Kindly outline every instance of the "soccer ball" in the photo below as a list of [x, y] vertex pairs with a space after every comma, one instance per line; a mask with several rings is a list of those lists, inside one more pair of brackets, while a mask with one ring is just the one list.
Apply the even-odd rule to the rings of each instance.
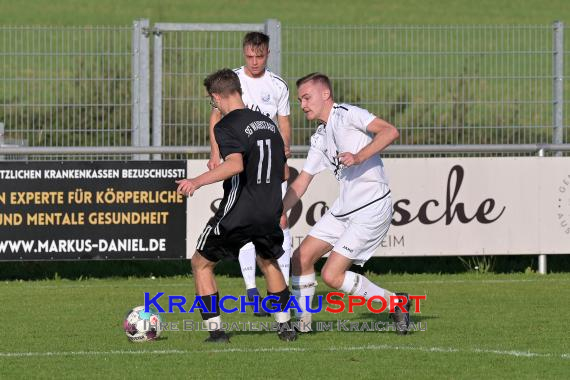
[[123, 325], [127, 338], [132, 342], [143, 342], [157, 339], [161, 333], [161, 328], [162, 318], [158, 312], [152, 307], [149, 308], [149, 312], [144, 312], [144, 306], [138, 306], [129, 311], [125, 317]]

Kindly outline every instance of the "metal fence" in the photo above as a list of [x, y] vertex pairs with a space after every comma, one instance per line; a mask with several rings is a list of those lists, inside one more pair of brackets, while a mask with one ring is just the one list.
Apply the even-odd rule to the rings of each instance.
[[[205, 95], [203, 80], [210, 73], [222, 67], [238, 67], [242, 59], [242, 38], [244, 33], [250, 31], [261, 31], [270, 35], [272, 41], [280, 38], [273, 26], [275, 22], [270, 20], [264, 24], [156, 24], [153, 29], [153, 116], [152, 120], [153, 134], [153, 146], [177, 146], [181, 145], [198, 146], [209, 146], [209, 133], [208, 126], [211, 107]], [[275, 54], [272, 59], [278, 58], [279, 54]]]
[[118, 146], [131, 144], [132, 77], [131, 72], [132, 57], [131, 40], [133, 28], [127, 27], [0, 27], [0, 121], [4, 126], [4, 143], [11, 145], [63, 147], [68, 146]]
[[[294, 79], [312, 71], [323, 71], [332, 77], [338, 100], [361, 105], [397, 125], [401, 133], [399, 144], [513, 144], [562, 142], [563, 138], [568, 138], [568, 127], [564, 130], [562, 120], [554, 120], [555, 107], [561, 106], [563, 87], [553, 89], [553, 83], [562, 84], [562, 80], [554, 81], [555, 76], [562, 76], [562, 58], [562, 25], [556, 24], [552, 26], [426, 26], [408, 27], [363, 26], [333, 27], [284, 27], [284, 57], [286, 61], [284, 75]], [[306, 139], [310, 129], [305, 123], [296, 138]], [[298, 108], [293, 117], [298, 123], [303, 119]]]
[[570, 40], [562, 24], [522, 26], [289, 26], [270, 20], [263, 24], [212, 25], [196, 24], [149, 24], [148, 20], [139, 20], [130, 27], [86, 27], [80, 28], [0, 27], [0, 100], [0, 124], [4, 124], [4, 143], [41, 147], [120, 147], [132, 146], [195, 147], [194, 152], [207, 151], [209, 108], [201, 82], [207, 74], [221, 67], [242, 66], [241, 41], [245, 30], [265, 30], [272, 35], [270, 68], [284, 77], [290, 84], [294, 145], [305, 146], [313, 129], [304, 119], [295, 99], [294, 80], [312, 71], [322, 71], [332, 77], [336, 99], [362, 106], [395, 124], [401, 131], [400, 145], [542, 144], [570, 142], [570, 86], [565, 79], [570, 76]]

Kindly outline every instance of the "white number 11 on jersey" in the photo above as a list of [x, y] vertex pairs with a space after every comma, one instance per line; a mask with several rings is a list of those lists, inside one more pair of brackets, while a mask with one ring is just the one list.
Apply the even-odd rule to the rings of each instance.
[[[258, 164], [257, 177], [257, 184], [261, 184], [261, 179], [263, 162], [265, 155], [264, 145], [263, 140], [257, 140], [257, 144], [259, 148], [259, 155], [260, 155]], [[268, 151], [267, 159], [268, 159], [266, 178], [265, 183], [270, 183], [271, 163], [271, 142], [270, 138], [265, 140], [265, 145], [267, 145]]]

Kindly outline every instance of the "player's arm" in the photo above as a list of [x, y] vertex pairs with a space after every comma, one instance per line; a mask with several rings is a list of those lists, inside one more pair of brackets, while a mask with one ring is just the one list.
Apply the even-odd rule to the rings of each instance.
[[288, 188], [285, 196], [283, 200], [283, 213], [285, 213], [295, 206], [295, 205], [304, 194], [306, 191], [314, 176], [310, 174], [305, 171], [301, 171], [295, 180]]
[[285, 150], [285, 156], [290, 159], [291, 156], [290, 148], [291, 140], [291, 125], [289, 115], [285, 116], [278, 115], [278, 124], [281, 136], [284, 142]]
[[357, 165], [363, 162], [374, 155], [378, 154], [399, 137], [399, 132], [393, 125], [379, 118], [374, 118], [367, 126], [366, 130], [374, 135], [373, 140], [359, 151], [355, 154], [348, 152], [339, 153], [339, 158], [341, 163], [348, 167], [350, 166]]
[[210, 158], [207, 164], [208, 169], [212, 170], [218, 166], [221, 161], [219, 148], [215, 136], [214, 131], [214, 127], [221, 119], [221, 114], [217, 108], [213, 108], [211, 112], [209, 124], [209, 129], [210, 145], [211, 151]]
[[211, 170], [206, 172], [195, 178], [181, 180], [175, 181], [178, 185], [177, 191], [183, 195], [192, 196], [194, 192], [203, 186], [224, 180], [242, 172], [244, 170], [243, 161], [243, 155], [240, 153], [233, 153], [226, 156], [223, 163]]
[[[277, 116], [278, 120], [279, 130], [284, 143], [284, 152], [287, 159], [291, 157], [290, 145], [291, 137], [291, 128], [290, 119], [288, 115], [285, 116], [279, 115]], [[285, 163], [284, 178], [284, 182], [288, 179], [290, 174], [288, 165]]]

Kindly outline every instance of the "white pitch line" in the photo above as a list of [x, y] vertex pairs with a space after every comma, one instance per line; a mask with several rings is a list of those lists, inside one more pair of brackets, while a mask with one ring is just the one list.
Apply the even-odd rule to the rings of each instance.
[[354, 351], [384, 351], [382, 350], [412, 351], [428, 353], [452, 353], [483, 354], [530, 358], [550, 358], [566, 360], [570, 360], [570, 354], [541, 353], [525, 351], [482, 349], [477, 348], [465, 349], [461, 349], [450, 347], [430, 347], [408, 346], [378, 345], [365, 345], [361, 346], [339, 346], [322, 349], [289, 347], [273, 348], [228, 348], [197, 350], [143, 350], [139, 351], [131, 350], [89, 351], [15, 352], [0, 352], [0, 358], [15, 358], [38, 357], [63, 356], [101, 356], [124, 355], [187, 355], [221, 353], [272, 353], [295, 352], [323, 352]]
[[456, 284], [469, 283], [486, 284], [509, 283], [527, 283], [546, 282], [550, 283], [565, 282], [570, 282], [570, 279], [561, 278], [559, 279], [544, 279], [546, 280], [538, 279], [509, 279], [479, 280], [475, 279], [461, 280], [434, 280], [400, 281], [386, 281], [386, 283], [395, 284], [447, 284], [451, 283]]
[[0, 358], [7, 357], [34, 357], [57, 356], [97, 356], [120, 355], [144, 355], [148, 354], [155, 355], [169, 355], [173, 354], [178, 355], [196, 354], [203, 353], [232, 353], [236, 352], [241, 353], [276, 352], [303, 352], [308, 350], [301, 348], [266, 348], [250, 349], [229, 348], [225, 349], [193, 350], [143, 350], [139, 351], [127, 350], [95, 351], [65, 351], [59, 352], [55, 351], [51, 352], [0, 352]]

